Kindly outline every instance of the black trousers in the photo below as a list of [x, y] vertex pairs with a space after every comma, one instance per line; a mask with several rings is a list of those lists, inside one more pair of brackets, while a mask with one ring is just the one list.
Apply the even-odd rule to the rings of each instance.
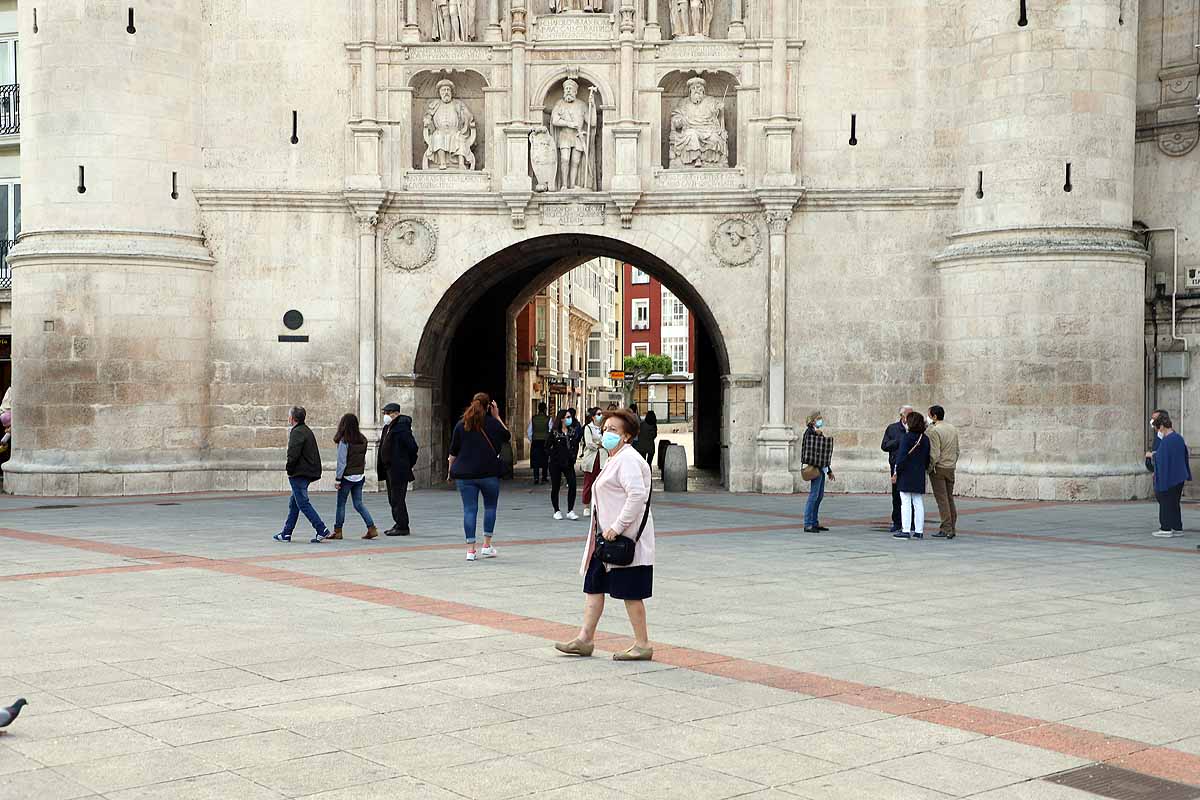
[[393, 475], [389, 475], [387, 482], [388, 498], [395, 529], [399, 531], [410, 531], [410, 520], [406, 502], [406, 498], [409, 482]]
[[576, 475], [573, 465], [569, 467], [562, 467], [550, 465], [551, 483], [551, 496], [553, 508], [556, 512], [560, 510], [559, 495], [563, 478], [565, 478], [568, 490], [567, 495], [569, 511], [574, 509], [576, 498]]
[[547, 479], [549, 474], [549, 468], [547, 462], [547, 453], [544, 439], [543, 441], [531, 441], [531, 465], [533, 472], [533, 478], [536, 483]]
[[892, 527], [899, 529], [901, 526], [901, 502], [900, 493], [897, 484], [893, 483], [891, 486], [892, 510]]
[[1159, 518], [1160, 530], [1183, 531], [1183, 526], [1181, 512], [1181, 498], [1184, 486], [1182, 483], [1163, 492], [1156, 492], [1156, 496], [1159, 506]]

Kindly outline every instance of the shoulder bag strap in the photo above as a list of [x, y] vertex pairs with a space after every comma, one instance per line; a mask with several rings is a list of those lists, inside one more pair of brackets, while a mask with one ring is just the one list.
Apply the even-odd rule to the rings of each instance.
[[488, 445], [493, 451], [493, 453], [499, 456], [498, 452], [492, 443], [486, 432], [486, 426], [484, 423], [480, 428], [480, 432], [483, 436]]
[[925, 437], [925, 434], [919, 434], [918, 440], [909, 451], [907, 455], [911, 455], [920, 445]]
[[[635, 543], [639, 541], [647, 524], [650, 509], [653, 490], [653, 477], [651, 476], [649, 490], [643, 515], [637, 535], [634, 539]], [[598, 499], [593, 491], [593, 504], [595, 511], [592, 516], [592, 521], [593, 533], [599, 535], [599, 514]]]

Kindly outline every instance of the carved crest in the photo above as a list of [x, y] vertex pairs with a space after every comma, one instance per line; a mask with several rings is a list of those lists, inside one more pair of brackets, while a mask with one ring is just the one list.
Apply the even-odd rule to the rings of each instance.
[[720, 222], [714, 230], [710, 240], [711, 249], [720, 263], [725, 266], [738, 267], [746, 265], [753, 261], [762, 250], [762, 236], [759, 227], [751, 217], [733, 217]]
[[436, 251], [437, 239], [437, 227], [426, 220], [413, 218], [404, 218], [397, 221], [390, 226], [383, 238], [383, 254], [386, 264], [395, 269], [406, 271], [415, 271], [426, 265], [433, 257]]
[[535, 191], [544, 192], [553, 190], [557, 184], [558, 161], [558, 153], [552, 136], [544, 125], [530, 132], [530, 159], [536, 179]]

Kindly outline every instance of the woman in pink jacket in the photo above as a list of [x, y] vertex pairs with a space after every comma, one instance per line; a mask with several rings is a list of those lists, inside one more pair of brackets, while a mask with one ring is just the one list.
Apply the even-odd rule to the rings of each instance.
[[[592, 519], [580, 572], [584, 576], [585, 614], [580, 633], [570, 642], [556, 643], [556, 649], [569, 655], [590, 656], [594, 650], [594, 636], [605, 605], [605, 595], [624, 601], [634, 631], [635, 643], [628, 650], [614, 654], [613, 659], [620, 661], [652, 660], [653, 651], [649, 644], [644, 600], [652, 596], [653, 569], [655, 545], [653, 520], [649, 508], [652, 480], [649, 466], [631, 444], [638, 434], [640, 424], [637, 416], [627, 409], [608, 411], [603, 418], [601, 445], [610, 455], [592, 487]], [[609, 541], [625, 536], [636, 540], [633, 562], [628, 566], [619, 567], [604, 563], [594, 556], [597, 535]]]

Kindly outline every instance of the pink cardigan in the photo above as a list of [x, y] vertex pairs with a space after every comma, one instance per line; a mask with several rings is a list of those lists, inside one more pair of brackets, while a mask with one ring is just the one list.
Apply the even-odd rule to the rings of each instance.
[[[651, 489], [652, 479], [649, 464], [630, 444], [626, 444], [617, 454], [609, 458], [592, 486], [592, 525], [589, 529], [580, 574], [585, 575], [593, 553], [596, 535], [610, 528], [630, 538], [636, 538]], [[654, 565], [655, 547], [653, 513], [648, 514], [645, 528], [635, 550], [632, 566]]]

